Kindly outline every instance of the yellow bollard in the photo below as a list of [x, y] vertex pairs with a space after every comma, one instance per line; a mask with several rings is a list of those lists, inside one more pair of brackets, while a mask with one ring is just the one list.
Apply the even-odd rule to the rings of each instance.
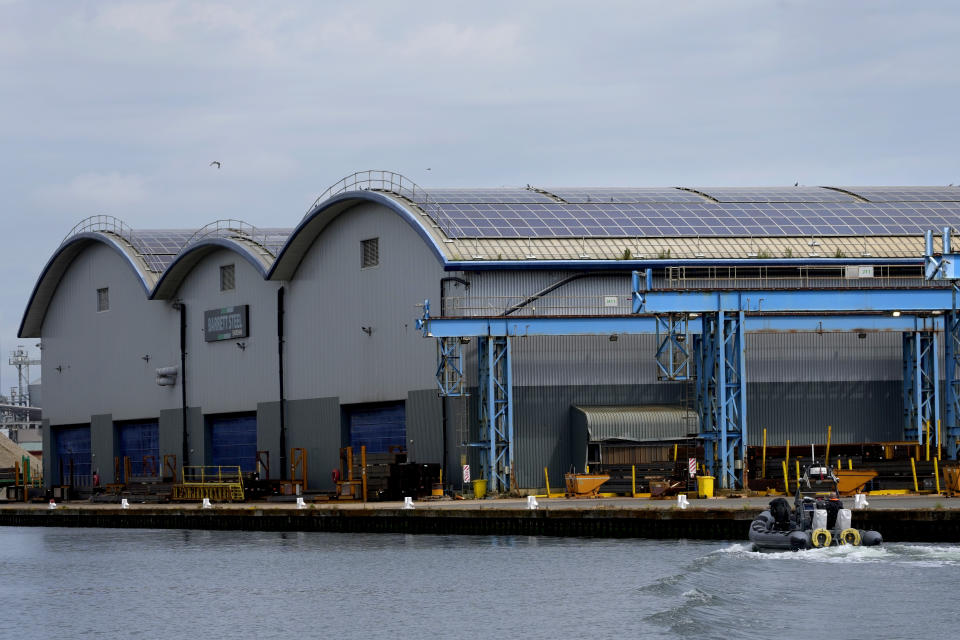
[[911, 457], [911, 463], [914, 489], [915, 493], [919, 493], [916, 471], [915, 462], [915, 458]]
[[787, 461], [785, 460], [782, 462], [784, 479], [785, 493], [789, 495], [789, 483], [788, 468]]
[[852, 458], [849, 458], [848, 461], [848, 468], [849, 470], [853, 470], [852, 463]]
[[936, 486], [936, 493], [939, 494], [941, 493], [939, 478], [938, 462], [936, 458], [934, 458], [934, 474]]
[[673, 460], [675, 464], [677, 462], [678, 452], [678, 445], [676, 442], [674, 445], [674, 451]]
[[827, 437], [826, 450], [824, 460], [825, 464], [829, 464], [829, 457], [831, 441], [832, 429], [832, 425], [828, 425], [828, 433]]
[[840, 457], [838, 455], [838, 460], [836, 468], [838, 469], [842, 469], [842, 461]]
[[937, 450], [937, 460], [941, 459], [941, 432], [940, 428], [941, 424], [939, 418], [936, 423], [936, 428]]
[[763, 430], [763, 440], [762, 455], [761, 478], [765, 480], [765, 476], [766, 464], [765, 462], [766, 456], [767, 431], [765, 427]]
[[636, 469], [634, 464], [632, 467], [632, 497], [636, 498]]
[[797, 460], [795, 464], [796, 466], [796, 483], [797, 491], [800, 491], [800, 469], [799, 460]]

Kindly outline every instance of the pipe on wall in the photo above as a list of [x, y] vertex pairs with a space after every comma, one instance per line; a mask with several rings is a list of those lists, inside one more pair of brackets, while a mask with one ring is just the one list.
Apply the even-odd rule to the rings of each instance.
[[280, 462], [279, 478], [286, 481], [286, 466], [287, 462], [286, 449], [285, 399], [284, 378], [284, 341], [285, 289], [282, 285], [277, 292], [277, 336], [278, 358], [278, 368], [280, 412], [280, 431], [279, 438], [280, 454], [279, 458]]

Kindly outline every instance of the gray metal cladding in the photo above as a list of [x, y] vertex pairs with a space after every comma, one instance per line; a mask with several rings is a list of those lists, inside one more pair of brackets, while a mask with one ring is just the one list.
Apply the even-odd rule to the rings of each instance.
[[769, 382], [784, 381], [807, 382], [825, 381], [898, 380], [902, 379], [902, 336], [898, 333], [865, 333], [863, 339], [854, 333], [794, 333], [790, 334], [747, 334], [746, 339], [746, 375], [748, 382]]
[[792, 443], [826, 443], [828, 425], [832, 427], [832, 443], [854, 443], [903, 440], [903, 408], [900, 381], [811, 381], [803, 382], [756, 383], [748, 385], [748, 445], [761, 446], [763, 429], [767, 428], [767, 445], [784, 445], [789, 438]]
[[689, 434], [698, 432], [699, 428], [696, 414], [679, 406], [650, 405], [646, 406], [624, 406], [616, 405], [594, 406], [574, 405], [572, 419], [582, 423], [591, 442], [616, 440], [639, 442], [668, 440], [687, 437]]
[[[285, 353], [287, 398], [296, 399], [337, 395], [343, 404], [404, 400], [410, 390], [432, 388], [436, 364], [435, 341], [423, 337], [414, 324], [421, 311], [416, 305], [426, 299], [437, 300], [444, 271], [418, 234], [396, 214], [379, 205], [366, 204], [350, 210], [330, 223], [308, 252], [292, 280], [286, 283], [286, 336], [288, 347]], [[379, 263], [376, 267], [361, 268], [361, 241], [379, 237]]]
[[426, 390], [412, 391], [408, 394], [406, 402], [406, 431], [408, 456], [407, 461], [421, 463], [441, 463], [443, 456], [443, 439], [442, 408], [441, 401], [436, 390]]
[[[656, 349], [656, 337], [651, 335], [619, 336], [615, 342], [604, 336], [541, 336], [512, 339], [512, 357], [514, 382], [515, 386], [540, 386], [649, 384], [657, 382], [657, 372], [654, 356]], [[467, 370], [475, 381], [476, 371], [475, 366]]]
[[[57, 287], [42, 326], [43, 349], [41, 353], [45, 402], [44, 413], [56, 425], [89, 422], [91, 415], [111, 413], [117, 421], [157, 416], [161, 409], [180, 405], [178, 390], [156, 386], [157, 367], [176, 364], [179, 360], [179, 327], [176, 312], [163, 302], [147, 300], [141, 284], [124, 259], [103, 244], [95, 243], [86, 247], [74, 260]], [[97, 311], [97, 291], [100, 287], [109, 289], [110, 308], [106, 311]]]
[[287, 437], [287, 447], [301, 447], [306, 449], [308, 458], [308, 484], [311, 489], [331, 491], [335, 488], [331, 475], [331, 470], [340, 468], [339, 451], [342, 444], [342, 431], [340, 402], [337, 397], [287, 401], [286, 409]]

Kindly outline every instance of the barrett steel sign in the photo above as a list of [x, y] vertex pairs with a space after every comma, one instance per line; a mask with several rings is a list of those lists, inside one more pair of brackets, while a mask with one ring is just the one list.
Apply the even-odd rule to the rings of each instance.
[[209, 342], [248, 337], [249, 304], [204, 311], [204, 324], [205, 340]]

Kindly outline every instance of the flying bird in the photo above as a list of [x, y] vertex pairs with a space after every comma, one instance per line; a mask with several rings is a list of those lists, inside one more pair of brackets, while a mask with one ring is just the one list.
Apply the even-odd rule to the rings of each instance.
[[798, 182], [795, 182], [794, 186], [796, 187], [798, 186]]
[[212, 161], [211, 163], [210, 161], [210, 166], [212, 166], [216, 165], [216, 168], [219, 169], [221, 168], [221, 162], [217, 161]]

